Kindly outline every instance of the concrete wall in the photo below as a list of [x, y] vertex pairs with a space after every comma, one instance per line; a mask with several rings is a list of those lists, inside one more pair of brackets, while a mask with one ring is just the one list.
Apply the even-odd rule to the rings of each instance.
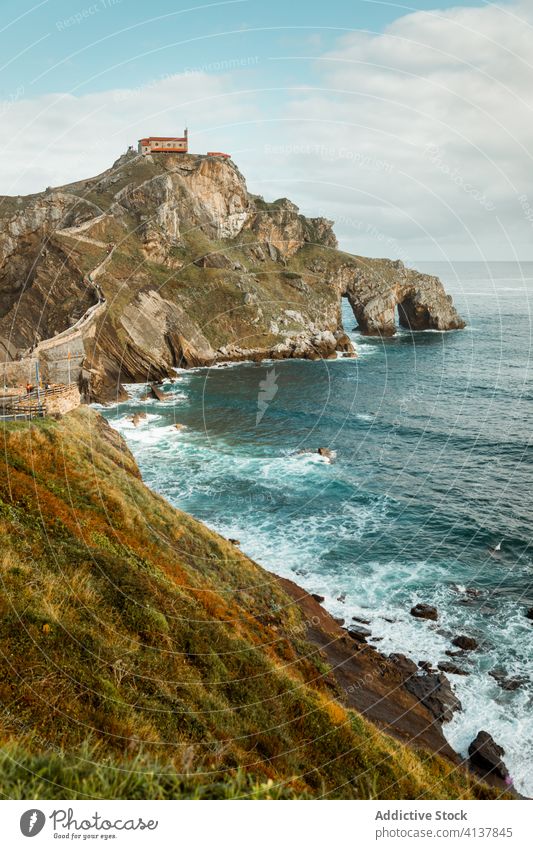
[[[35, 384], [36, 376], [36, 358], [29, 357], [21, 361], [17, 361], [0, 363], [0, 388], [14, 386], [25, 386], [28, 381]], [[41, 370], [41, 377], [47, 379], [48, 375]]]

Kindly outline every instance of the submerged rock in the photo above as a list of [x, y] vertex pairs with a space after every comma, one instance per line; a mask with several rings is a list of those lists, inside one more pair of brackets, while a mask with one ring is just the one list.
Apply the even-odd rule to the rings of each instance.
[[503, 669], [497, 669], [489, 671], [489, 675], [496, 681], [501, 688], [507, 691], [514, 691], [518, 689], [528, 680], [523, 677], [508, 677]]
[[336, 459], [336, 451], [325, 447], [320, 447], [317, 449], [301, 449], [297, 451], [297, 455], [302, 455], [317, 454], [325, 458], [331, 463]]
[[352, 621], [360, 623], [364, 625], [368, 625], [370, 624], [370, 620], [356, 616], [352, 616]]
[[458, 666], [452, 662], [444, 661], [438, 662], [438, 669], [446, 673], [466, 676], [470, 674], [469, 672]]

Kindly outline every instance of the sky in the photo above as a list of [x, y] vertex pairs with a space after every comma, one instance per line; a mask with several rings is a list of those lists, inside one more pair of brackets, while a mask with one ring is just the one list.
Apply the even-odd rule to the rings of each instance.
[[246, 177], [249, 189], [269, 200], [288, 196], [307, 214], [333, 219], [341, 247], [358, 254], [402, 259], [408, 265], [421, 260], [533, 260], [533, 0], [505, 0], [499, 3], [420, 0], [399, 3], [376, 0], [329, 0], [325, 2], [239, 0], [205, 3], [182, 0], [3, 0], [0, 24], [0, 194], [24, 194], [92, 176], [108, 168], [139, 137], [149, 135], [180, 135], [188, 125], [191, 151], [227, 150]]

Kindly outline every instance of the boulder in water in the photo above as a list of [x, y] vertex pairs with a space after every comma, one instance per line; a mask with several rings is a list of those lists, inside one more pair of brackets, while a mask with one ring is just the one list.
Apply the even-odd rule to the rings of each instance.
[[471, 764], [486, 775], [494, 775], [504, 780], [509, 777], [509, 773], [501, 758], [505, 753], [503, 748], [497, 744], [489, 733], [482, 730], [477, 735], [475, 739], [470, 745], [468, 749]]
[[150, 384], [150, 392], [153, 397], [157, 400], [161, 401], [165, 401], [166, 399], [165, 393], [155, 384]]
[[141, 421], [147, 418], [147, 416], [145, 412], [140, 412], [132, 415], [129, 419], [133, 424], [136, 428], [141, 422]]
[[410, 612], [413, 617], [418, 618], [427, 619], [435, 621], [438, 619], [438, 613], [437, 608], [428, 604], [423, 603], [419, 603], [411, 608]]
[[469, 651], [477, 649], [479, 645], [476, 639], [463, 635], [458, 635], [452, 640], [452, 644], [465, 651]]

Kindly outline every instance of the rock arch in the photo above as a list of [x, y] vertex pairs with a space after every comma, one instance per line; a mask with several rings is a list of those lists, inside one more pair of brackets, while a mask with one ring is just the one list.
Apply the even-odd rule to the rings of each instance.
[[358, 268], [353, 276], [344, 282], [342, 295], [347, 296], [360, 329], [366, 335], [392, 336], [396, 331], [396, 309], [400, 326], [416, 331], [432, 329], [441, 330], [461, 329], [466, 325], [455, 309], [451, 296], [447, 295], [442, 284], [438, 278], [408, 269], [399, 261], [381, 260], [377, 268]]

